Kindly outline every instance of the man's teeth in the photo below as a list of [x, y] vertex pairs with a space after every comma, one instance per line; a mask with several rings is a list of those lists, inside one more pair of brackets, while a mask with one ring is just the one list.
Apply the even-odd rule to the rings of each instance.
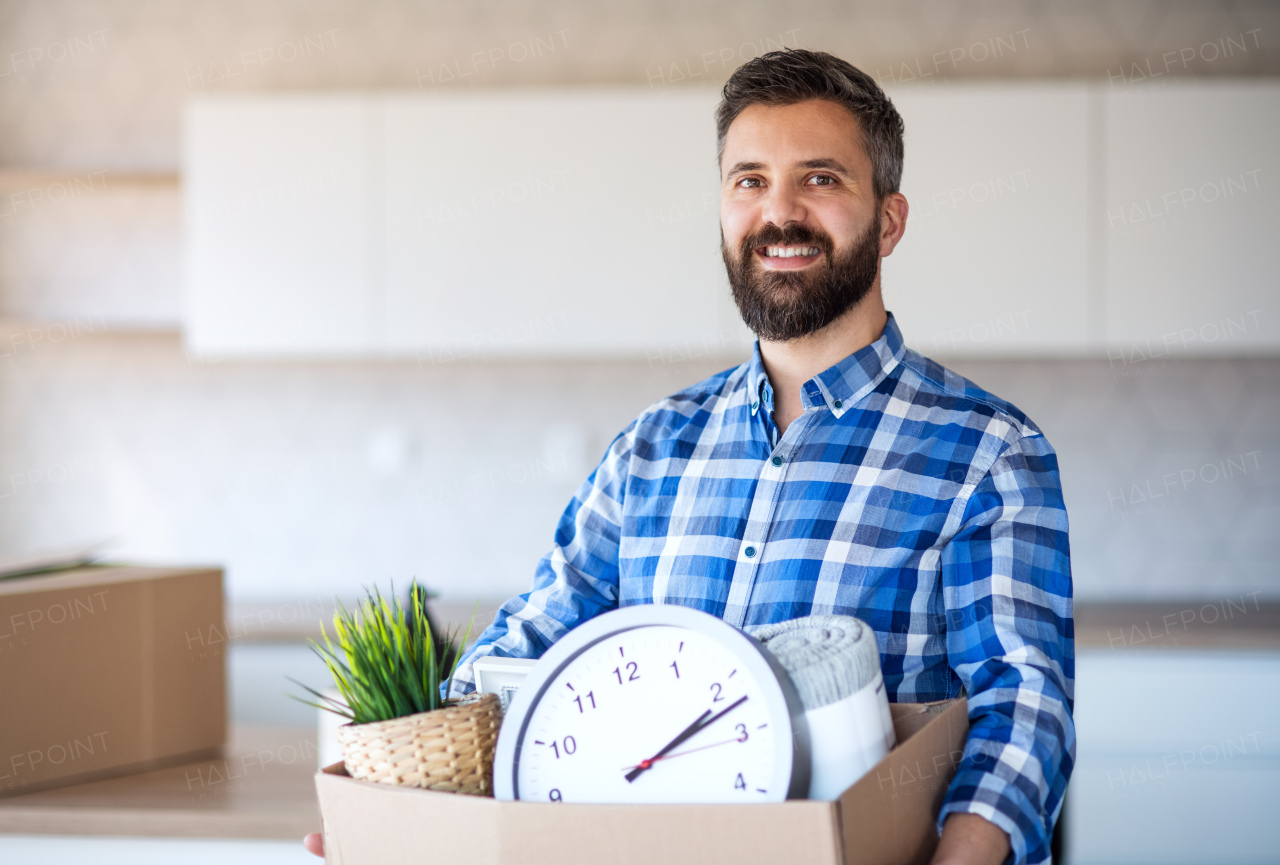
[[818, 254], [820, 251], [817, 247], [809, 246], [766, 246], [766, 257], [784, 257], [809, 256]]

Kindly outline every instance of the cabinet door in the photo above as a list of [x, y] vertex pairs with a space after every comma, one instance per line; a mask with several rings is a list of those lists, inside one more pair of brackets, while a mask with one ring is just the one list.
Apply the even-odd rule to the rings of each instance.
[[1109, 92], [1106, 104], [1106, 337], [1113, 364], [1132, 364], [1153, 356], [1185, 354], [1222, 355], [1273, 351], [1280, 346], [1280, 246], [1276, 237], [1280, 197], [1280, 85], [1262, 82], [1204, 81], [1150, 89], [1124, 88]]
[[[1082, 650], [1077, 657], [1075, 718], [1077, 730], [1077, 760], [1068, 789], [1066, 846], [1075, 865], [1122, 862], [1149, 865], [1274, 862], [1280, 846], [1280, 825], [1274, 817], [1280, 794], [1280, 733], [1275, 722], [1276, 694], [1280, 686], [1280, 655], [1271, 651], [1165, 649]], [[1140, 630], [1170, 633], [1168, 620], [1138, 624]], [[1199, 609], [1214, 611], [1213, 603]]]
[[186, 113], [183, 175], [186, 234], [184, 333], [188, 350], [196, 356], [323, 356], [359, 354], [370, 350], [369, 277], [371, 267], [368, 207], [371, 191], [368, 137], [370, 105], [356, 97], [286, 95], [217, 98], [195, 101]]
[[471, 356], [646, 356], [653, 360], [740, 345], [744, 332], [733, 309], [719, 253], [719, 190], [712, 112], [719, 96], [714, 90], [651, 92], [631, 88], [391, 96], [384, 101], [386, 270], [385, 283], [386, 349], [392, 354], [415, 355], [425, 363]]
[[885, 302], [899, 320], [908, 345], [928, 355], [1028, 356], [1082, 353], [1088, 346], [1088, 90], [1085, 84], [1003, 84], [892, 88], [890, 94], [905, 121], [905, 163], [902, 187], [910, 206], [906, 232], [895, 252], [881, 263]]

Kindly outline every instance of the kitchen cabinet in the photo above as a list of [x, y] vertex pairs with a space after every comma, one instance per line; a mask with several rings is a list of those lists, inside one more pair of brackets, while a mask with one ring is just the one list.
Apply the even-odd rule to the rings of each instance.
[[1146, 89], [1132, 86], [1107, 92], [1105, 119], [1105, 314], [1107, 353], [1114, 366], [1124, 366], [1167, 355], [1234, 355], [1274, 351], [1280, 347], [1280, 244], [1276, 244], [1276, 214], [1280, 207], [1280, 85], [1265, 79], [1251, 80], [1206, 80]]
[[607, 89], [336, 97], [230, 97], [197, 101], [188, 111], [186, 162], [188, 239], [186, 341], [193, 354], [252, 356], [360, 355], [411, 358], [427, 364], [494, 356], [630, 356], [657, 362], [748, 346], [751, 339], [737, 318], [719, 256], [718, 183], [712, 115], [718, 93], [704, 88], [671, 92]]
[[199, 99], [187, 109], [183, 159], [184, 213], [186, 232], [184, 335], [188, 351], [197, 357], [250, 356], [268, 357], [345, 356], [368, 353], [377, 330], [369, 302], [370, 275], [377, 263], [372, 251], [377, 181], [370, 102], [359, 96], [274, 95]]
[[1077, 658], [1075, 718], [1078, 738], [1078, 760], [1069, 785], [1066, 822], [1068, 859], [1072, 865], [1234, 863], [1276, 862], [1280, 844], [1280, 826], [1274, 819], [1275, 802], [1280, 801], [1280, 742], [1276, 721], [1280, 683], [1280, 651], [1158, 648], [1144, 651], [1132, 647], [1118, 650], [1083, 649]]
[[602, 89], [390, 97], [383, 100], [385, 171], [385, 349], [435, 362], [470, 356], [647, 356], [688, 346], [711, 347], [746, 336], [734, 311], [719, 254], [719, 187], [712, 116], [718, 93], [705, 89], [664, 93], [641, 90]]
[[[197, 356], [398, 357], [435, 365], [464, 358], [623, 357], [660, 362], [707, 354], [742, 355], [751, 342], [732, 305], [719, 253], [718, 186], [713, 122], [716, 88], [479, 89], [422, 94], [204, 96], [188, 106], [183, 178], [187, 234], [184, 328], [188, 349]], [[1272, 241], [1280, 155], [1280, 86], [1229, 81], [1177, 84], [1151, 90], [1086, 82], [961, 84], [894, 88], [891, 93], [906, 121], [905, 191], [911, 207], [906, 236], [884, 265], [885, 296], [911, 345], [927, 354], [1008, 357], [1106, 355], [1118, 366], [1173, 352], [1189, 356], [1267, 352], [1280, 348], [1277, 300], [1280, 247]]]
[[993, 84], [900, 87], [889, 92], [905, 122], [905, 163], [902, 186], [910, 207], [906, 233], [894, 253], [881, 263], [885, 302], [899, 320], [909, 345], [928, 355], [1018, 356], [1080, 354], [1089, 346], [1092, 313], [1089, 262], [1089, 87], [1083, 83]]

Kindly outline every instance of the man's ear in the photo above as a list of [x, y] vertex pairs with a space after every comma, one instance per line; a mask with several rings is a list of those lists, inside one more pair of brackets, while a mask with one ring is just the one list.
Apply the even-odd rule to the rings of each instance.
[[905, 233], [909, 207], [907, 200], [904, 195], [899, 192], [887, 194], [879, 204], [881, 225], [880, 246], [880, 257], [886, 257], [891, 254]]

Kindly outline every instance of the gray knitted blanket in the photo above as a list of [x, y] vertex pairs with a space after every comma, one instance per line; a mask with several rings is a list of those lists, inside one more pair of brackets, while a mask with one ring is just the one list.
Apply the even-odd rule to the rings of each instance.
[[750, 634], [760, 640], [788, 672], [807, 711], [831, 704], [847, 697], [873, 681], [880, 668], [880, 658], [874, 631], [857, 617], [824, 615], [798, 618], [784, 622], [744, 629]]

